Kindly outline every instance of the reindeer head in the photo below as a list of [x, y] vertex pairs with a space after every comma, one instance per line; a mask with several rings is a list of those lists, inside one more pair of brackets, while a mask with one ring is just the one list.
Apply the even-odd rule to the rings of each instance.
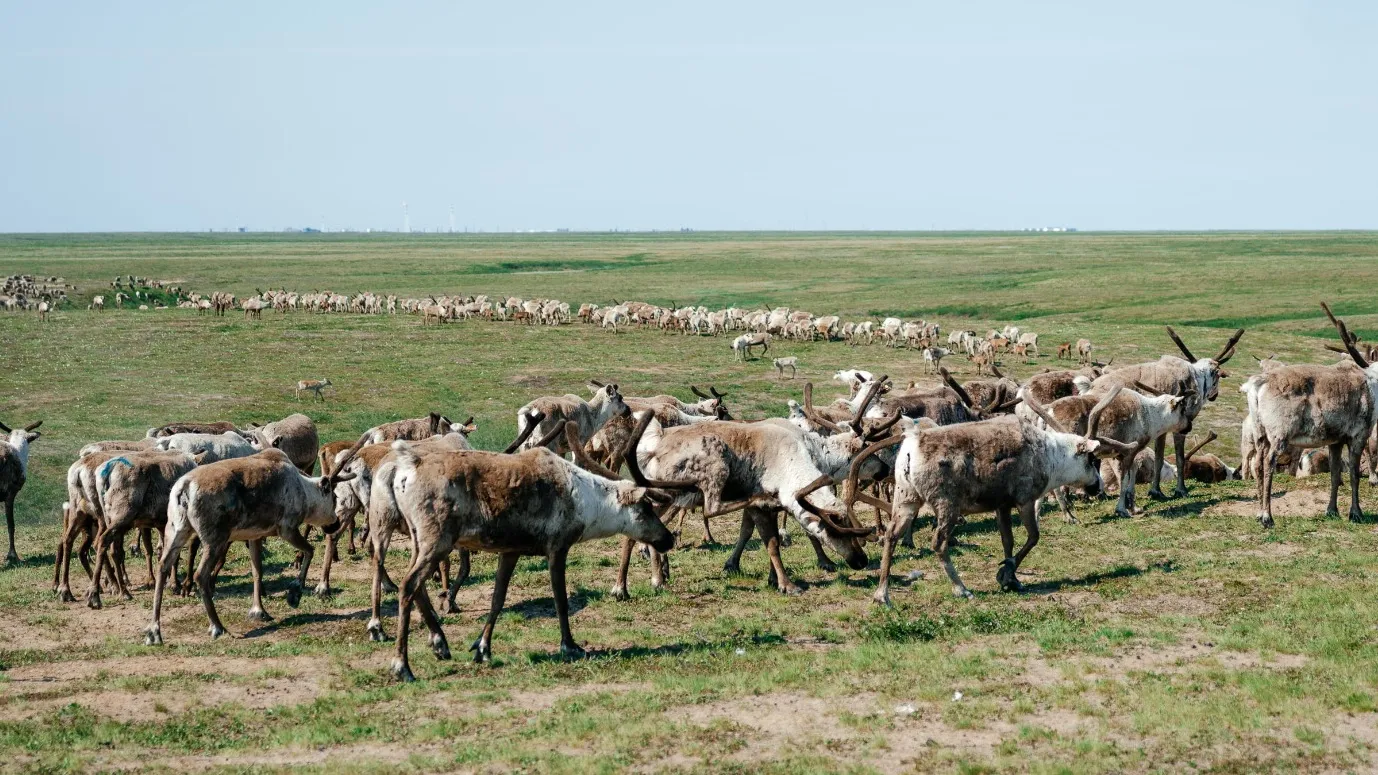
[[718, 391], [715, 386], [709, 386], [710, 395], [705, 394], [695, 386], [691, 385], [690, 389], [693, 394], [701, 399], [697, 404], [700, 413], [707, 416], [711, 415], [720, 420], [732, 420], [731, 416], [724, 405], [725, 394]]
[[1049, 430], [1062, 435], [1061, 441], [1070, 442], [1072, 446], [1066, 467], [1057, 471], [1058, 486], [1079, 485], [1089, 497], [1099, 495], [1103, 488], [1100, 467], [1101, 460], [1126, 455], [1133, 450], [1135, 446], [1097, 435], [1100, 414], [1117, 398], [1123, 387], [1117, 385], [1095, 405], [1088, 414], [1086, 436], [1075, 437], [1035, 399], [1025, 391], [1021, 390], [1020, 395], [1024, 402], [1047, 426]]
[[1228, 376], [1221, 368], [1235, 353], [1235, 347], [1245, 333], [1243, 328], [1238, 328], [1215, 358], [1197, 359], [1170, 325], [1166, 326], [1167, 333], [1182, 352], [1186, 359], [1191, 365], [1198, 392], [1208, 401], [1215, 401], [1219, 393], [1219, 382], [1222, 376]]
[[39, 438], [43, 434], [36, 429], [41, 426], [43, 421], [39, 420], [19, 430], [14, 430], [0, 422], [0, 431], [8, 435], [7, 443], [26, 456], [28, 445]]
[[631, 412], [630, 408], [625, 404], [620, 393], [619, 386], [615, 383], [603, 383], [592, 379], [588, 384], [593, 391], [593, 396], [589, 403], [601, 403], [611, 407], [613, 416], [628, 416]]

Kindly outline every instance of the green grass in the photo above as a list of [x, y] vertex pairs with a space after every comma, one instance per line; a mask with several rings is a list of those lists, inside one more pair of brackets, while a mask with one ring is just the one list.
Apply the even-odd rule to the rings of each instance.
[[[1051, 772], [1341, 770], [1371, 767], [1378, 707], [1378, 554], [1371, 524], [1352, 525], [1303, 511], [1265, 534], [1249, 515], [1246, 485], [1195, 486], [1187, 500], [1148, 504], [1145, 517], [1114, 519], [1107, 504], [1083, 504], [1077, 527], [1048, 514], [1043, 539], [1022, 568], [1027, 594], [998, 594], [994, 576], [1001, 546], [991, 518], [976, 514], [960, 532], [955, 560], [977, 599], [955, 601], [930, 551], [899, 552], [890, 612], [870, 605], [876, 570], [819, 572], [803, 540], [785, 550], [786, 563], [807, 593], [784, 599], [765, 585], [766, 561], [754, 543], [740, 578], [721, 573], [728, 547], [702, 548], [692, 519], [666, 591], [650, 590], [645, 562], [635, 561], [631, 602], [613, 601], [614, 542], [577, 547], [569, 569], [576, 636], [594, 655], [579, 664], [554, 660], [558, 636], [543, 560], [522, 561], [494, 642], [495, 665], [476, 667], [462, 658], [486, 608], [494, 564], [483, 556], [446, 627], [457, 660], [441, 663], [413, 636], [414, 686], [393, 685], [385, 673], [393, 648], [364, 637], [368, 592], [365, 562], [345, 556], [335, 569], [336, 597], [286, 607], [288, 547], [269, 542], [267, 627], [244, 621], [249, 582], [243, 552], [233, 550], [217, 594], [231, 637], [208, 642], [198, 602], [174, 598], [165, 613], [165, 648], [140, 646], [150, 593], [94, 611], [57, 601], [49, 590], [65, 470], [80, 445], [175, 420], [263, 421], [303, 409], [332, 441], [382, 421], [437, 411], [478, 418], [477, 445], [499, 449], [513, 436], [515, 409], [537, 395], [582, 392], [586, 379], [616, 380], [632, 396], [717, 385], [738, 417], [778, 416], [804, 383], [853, 366], [924, 380], [916, 352], [781, 342], [770, 354], [800, 356], [800, 380], [776, 381], [768, 360], [734, 363], [724, 338], [473, 323], [423, 329], [418, 318], [266, 313], [260, 322], [181, 311], [83, 310], [117, 275], [136, 274], [203, 291], [276, 289], [547, 296], [569, 301], [783, 305], [853, 318], [894, 314], [980, 330], [1014, 321], [1041, 334], [1045, 357], [1004, 361], [1016, 377], [1053, 365], [1057, 342], [1085, 337], [1122, 363], [1174, 351], [1161, 326], [1172, 323], [1198, 355], [1214, 353], [1237, 325], [1249, 329], [1219, 398], [1197, 424], [1224, 437], [1215, 452], [1233, 462], [1243, 406], [1236, 389], [1259, 355], [1322, 363], [1333, 335], [1315, 303], [1325, 298], [1361, 332], [1378, 330], [1378, 237], [1372, 234], [692, 234], [646, 235], [0, 235], [2, 272], [59, 275], [79, 286], [74, 305], [41, 325], [33, 315], [0, 314], [0, 420], [12, 425], [45, 420], [16, 513], [22, 565], [0, 570], [0, 746], [7, 770], [216, 767], [230, 771], [449, 770], [622, 771], [628, 768], [776, 772], [926, 770]], [[293, 382], [327, 375], [335, 384], [322, 404], [292, 401]], [[736, 537], [731, 520], [716, 521], [719, 541]], [[1366, 511], [1378, 514], [1378, 497], [1362, 485]], [[396, 577], [407, 559], [400, 546], [389, 561]], [[1290, 491], [1323, 486], [1315, 480], [1279, 484]]]

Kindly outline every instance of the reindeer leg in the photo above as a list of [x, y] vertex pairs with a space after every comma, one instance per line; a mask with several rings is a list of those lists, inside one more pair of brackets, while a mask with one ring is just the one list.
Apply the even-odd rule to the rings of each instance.
[[[1166, 500], [1166, 496], [1161, 489], [1161, 470], [1164, 459], [1166, 436], [1160, 436], [1153, 440], [1154, 448], [1155, 463], [1150, 487], [1147, 494], [1152, 500]], [[1123, 480], [1123, 472], [1120, 476]]]
[[702, 512], [702, 518], [705, 538], [702, 546], [706, 548], [709, 547], [715, 547], [718, 545], [711, 532], [709, 513], [706, 505]]
[[1351, 507], [1349, 511], [1349, 518], [1352, 523], [1362, 521], [1363, 517], [1362, 505], [1360, 505], [1358, 489], [1360, 462], [1363, 451], [1361, 442], [1357, 440], [1351, 440], [1348, 445], [1349, 451], [1349, 464], [1351, 484]]
[[1258, 487], [1260, 506], [1259, 521], [1264, 528], [1273, 528], [1274, 522], [1271, 511], [1271, 494], [1274, 472], [1278, 452], [1271, 442], [1260, 435], [1257, 443], [1259, 452], [1260, 472]]
[[610, 593], [614, 599], [624, 601], [629, 599], [628, 584], [628, 576], [630, 560], [634, 545], [633, 540], [629, 537], [623, 536], [622, 541], [619, 568], [616, 581]]
[[1073, 511], [1066, 487], [1060, 487], [1055, 490], [1055, 496], [1058, 503], [1065, 515], [1067, 523], [1073, 525], [1079, 524]]
[[304, 589], [307, 575], [314, 552], [312, 545], [306, 538], [293, 527], [282, 526], [279, 530], [279, 536], [288, 543], [298, 549], [301, 560], [301, 565], [296, 578], [289, 587], [286, 594], [286, 600], [290, 606], [295, 608], [299, 604], [301, 595]]
[[1338, 492], [1342, 484], [1342, 471], [1341, 456], [1343, 449], [1343, 443], [1328, 444], [1328, 450], [1330, 474], [1330, 496], [1325, 516], [1329, 518], [1338, 518]]
[[327, 549], [323, 560], [322, 577], [314, 591], [318, 597], [325, 598], [331, 596], [330, 581], [330, 574], [334, 561], [338, 559], [337, 546], [343, 532], [342, 528], [326, 535]]
[[551, 585], [561, 633], [560, 653], [565, 659], [582, 659], [587, 652], [574, 641], [569, 623], [569, 608], [566, 581], [566, 565], [568, 548], [551, 550], [548, 555]]
[[1011, 510], [1008, 506], [997, 508], [995, 516], [1004, 554], [1004, 558], [996, 574], [997, 581], [1003, 591], [1018, 591], [1018, 582], [1014, 574], [1013, 545], [1014, 541], [1012, 531]]
[[20, 563], [20, 558], [16, 551], [15, 544], [14, 503], [16, 493], [11, 492], [7, 497], [5, 503], [5, 513], [8, 532], [9, 544], [9, 548], [6, 560], [7, 564], [16, 565]]
[[895, 546], [901, 535], [911, 528], [918, 509], [917, 504], [904, 503], [895, 505], [890, 525], [882, 535], [882, 554], [878, 586], [872, 598], [875, 603], [887, 606], [891, 605], [889, 597], [889, 580]]
[[780, 553], [777, 517], [773, 510], [755, 508], [753, 516], [757, 531], [763, 536], [770, 562], [771, 568], [767, 583], [775, 586], [782, 594], [791, 595], [801, 594], [803, 590], [788, 578]]
[[261, 539], [247, 542], [253, 586], [251, 607], [246, 615], [249, 620], [259, 622], [270, 622], [274, 619], [262, 607], [262, 555], [263, 543]]
[[[148, 580], [144, 587], [151, 588], [154, 584], [154, 556], [152, 538], [152, 529], [146, 528], [140, 529], [139, 539], [143, 544], [147, 567], [148, 575]], [[160, 546], [162, 542], [161, 535], [162, 530], [160, 528]]]
[[459, 549], [459, 569], [451, 582], [447, 592], [442, 611], [447, 614], [455, 613], [459, 610], [456, 599], [459, 588], [471, 576], [471, 552], [466, 549]]
[[[1176, 433], [1173, 435], [1175, 458], [1177, 468], [1176, 479], [1176, 486], [1172, 498], [1186, 497], [1188, 493], [1185, 483], [1185, 477], [1186, 461], [1185, 457], [1186, 433]], [[1161, 459], [1156, 463], [1161, 470]]]
[[950, 559], [949, 552], [956, 526], [957, 518], [959, 514], [955, 508], [945, 504], [939, 507], [935, 507], [935, 513], [937, 517], [937, 525], [933, 546], [934, 551], [938, 554], [940, 561], [952, 585], [954, 596], [970, 599], [974, 596], [965, 586]]
[[1039, 542], [1040, 534], [1037, 512], [1030, 502], [1019, 506], [1021, 521], [1026, 532], [1026, 540], [1023, 546], [1013, 559], [1009, 575], [1011, 586], [1006, 588], [1015, 591], [1022, 591], [1022, 586], [1014, 574], [1032, 549]]
[[509, 583], [519, 557], [517, 553], [506, 553], [499, 555], [497, 569], [495, 575], [495, 585], [490, 604], [490, 613], [480, 636], [469, 649], [475, 652], [474, 662], [479, 663], [491, 660], [491, 643], [494, 627], [503, 607]]
[[371, 587], [371, 617], [366, 627], [370, 641], [382, 642], [386, 637], [382, 627], [381, 616], [381, 600], [384, 590], [383, 580], [386, 576], [384, 565], [392, 527], [385, 525], [371, 532], [368, 539], [372, 554], [374, 569]]
[[184, 525], [182, 530], [175, 531], [170, 535], [165, 535], [154, 585], [153, 619], [145, 631], [145, 645], [159, 645], [163, 643], [160, 627], [160, 619], [163, 600], [169, 576], [173, 574], [179, 559], [182, 546], [191, 534], [190, 525]]
[[724, 573], [730, 575], [741, 575], [740, 559], [755, 529], [755, 522], [751, 515], [744, 510], [742, 516], [738, 539], [731, 554], [723, 567]]
[[1134, 494], [1136, 469], [1133, 452], [1122, 456], [1119, 460], [1120, 470], [1120, 492], [1115, 511], [1116, 516], [1122, 518], [1133, 518], [1133, 498]]
[[391, 673], [395, 679], [405, 682], [412, 682], [416, 680], [409, 664], [408, 640], [411, 615], [417, 593], [423, 589], [433, 564], [417, 554], [413, 559], [399, 592], [399, 604], [397, 644], [397, 651], [390, 669]]
[[201, 559], [197, 569], [197, 582], [203, 605], [209, 621], [209, 635], [214, 640], [227, 632], [218, 616], [213, 600], [214, 588], [218, 567], [222, 564], [229, 547], [229, 540], [213, 540], [208, 537], [203, 539]]

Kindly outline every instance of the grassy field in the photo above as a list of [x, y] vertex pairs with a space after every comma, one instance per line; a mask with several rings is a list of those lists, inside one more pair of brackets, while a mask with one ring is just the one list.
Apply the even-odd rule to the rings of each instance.
[[[1378, 234], [707, 234], [586, 235], [0, 235], [0, 274], [58, 275], [78, 285], [81, 303], [41, 325], [32, 314], [0, 314], [0, 422], [45, 421], [18, 504], [20, 566], [0, 571], [0, 770], [626, 771], [1260, 771], [1366, 771], [1378, 762], [1378, 527], [1324, 519], [1323, 481], [1280, 479], [1276, 529], [1258, 528], [1248, 485], [1193, 486], [1189, 499], [1147, 505], [1145, 516], [1115, 520], [1109, 503], [1086, 505], [1076, 527], [1049, 514], [1042, 542], [1022, 567], [1025, 595], [997, 592], [998, 532], [987, 516], [963, 527], [955, 561], [977, 598], [955, 601], [930, 551], [900, 552], [893, 612], [871, 606], [876, 570], [820, 572], [805, 541], [794, 543], [784, 560], [808, 591], [787, 599], [765, 586], [766, 560], [754, 543], [739, 578], [721, 573], [729, 546], [701, 547], [698, 527], [688, 527], [668, 590], [652, 592], [645, 562], [634, 563], [631, 602], [611, 599], [616, 544], [606, 541], [576, 548], [569, 567], [575, 635], [593, 655], [580, 663], [556, 660], [558, 633], [543, 560], [523, 560], [494, 640], [494, 665], [437, 661], [413, 638], [414, 686], [387, 679], [392, 646], [367, 641], [368, 575], [362, 556], [336, 565], [336, 596], [286, 606], [288, 547], [269, 541], [268, 626], [246, 621], [248, 572], [243, 550], [234, 549], [217, 591], [230, 637], [209, 642], [199, 602], [175, 598], [164, 615], [165, 647], [141, 646], [151, 593], [126, 602], [107, 592], [104, 611], [58, 602], [49, 588], [66, 468], [84, 442], [141, 436], [146, 427], [174, 420], [266, 420], [304, 409], [330, 439], [351, 438], [374, 423], [435, 410], [479, 420], [478, 446], [498, 449], [514, 435], [516, 408], [538, 395], [579, 392], [587, 378], [617, 381], [630, 396], [716, 384], [737, 417], [779, 416], [804, 383], [852, 366], [923, 380], [917, 352], [829, 343], [779, 345], [802, 363], [798, 381], [777, 381], [768, 360], [734, 363], [725, 338], [476, 323], [422, 329], [419, 318], [296, 314], [211, 318], [180, 310], [85, 312], [85, 299], [125, 273], [176, 281], [193, 290], [260, 289], [543, 295], [570, 301], [783, 305], [855, 319], [893, 314], [982, 330], [1012, 321], [1041, 334], [1045, 358], [1003, 361], [1016, 378], [1051, 365], [1056, 342], [1087, 336], [1120, 363], [1176, 352], [1161, 326], [1172, 323], [1200, 356], [1214, 354], [1237, 325], [1249, 329], [1220, 396], [1196, 424], [1223, 436], [1217, 452], [1233, 464], [1243, 408], [1237, 388], [1260, 355], [1298, 362], [1334, 360], [1322, 345], [1335, 339], [1316, 303], [1326, 298], [1364, 339], [1378, 339]], [[482, 557], [445, 629], [456, 647], [477, 635], [492, 583], [493, 558]], [[292, 401], [295, 380], [329, 376], [336, 385], [323, 405]], [[1378, 515], [1378, 494], [1362, 484], [1365, 511]], [[719, 541], [736, 537], [734, 521], [714, 524]], [[388, 560], [396, 577], [407, 560], [401, 548]]]

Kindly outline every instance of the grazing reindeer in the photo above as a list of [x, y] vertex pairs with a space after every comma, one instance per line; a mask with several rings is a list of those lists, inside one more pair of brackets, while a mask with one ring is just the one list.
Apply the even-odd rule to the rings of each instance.
[[768, 351], [771, 338], [770, 333], [751, 333], [738, 336], [730, 345], [736, 358], [744, 362], [750, 359], [752, 347], [761, 347], [761, 356]]
[[[1063, 486], [1082, 486], [1092, 496], [1100, 491], [1100, 459], [1124, 454], [1128, 447], [1112, 440], [1088, 438], [1063, 431], [1041, 406], [1024, 395], [1024, 402], [1046, 418], [1047, 430], [1013, 415], [937, 428], [917, 423], [904, 432], [895, 464], [895, 488], [890, 526], [883, 534], [880, 583], [872, 599], [889, 606], [888, 585], [895, 544], [908, 529], [920, 508], [929, 507], [938, 517], [933, 546], [958, 597], [972, 598], [948, 556], [960, 516], [994, 510], [1006, 556], [996, 575], [1002, 590], [1021, 589], [1015, 571], [1039, 539], [1036, 502], [1049, 492]], [[1014, 555], [1011, 512], [1017, 509], [1027, 534], [1025, 545]]]
[[1329, 447], [1331, 485], [1327, 516], [1338, 516], [1338, 491], [1341, 484], [1341, 451], [1348, 446], [1351, 495], [1349, 518], [1356, 521], [1363, 517], [1358, 491], [1361, 453], [1374, 424], [1375, 404], [1378, 400], [1378, 364], [1371, 364], [1357, 348], [1343, 321], [1335, 318], [1327, 306], [1323, 304], [1354, 364], [1332, 366], [1298, 365], [1276, 368], [1250, 378], [1246, 383], [1250, 412], [1256, 424], [1260, 470], [1258, 490], [1260, 524], [1272, 528], [1272, 483], [1277, 454], [1284, 445], [1297, 449]]
[[[560, 654], [577, 659], [585, 654], [570, 632], [565, 570], [568, 552], [575, 543], [620, 534], [651, 544], [660, 553], [671, 549], [675, 540], [660, 520], [659, 510], [670, 498], [668, 493], [591, 473], [539, 447], [513, 455], [476, 451], [432, 454], [422, 457], [411, 451], [407, 442], [395, 442], [396, 471], [393, 489], [399, 509], [413, 529], [415, 555], [400, 589], [397, 648], [391, 671], [398, 680], [415, 681], [408, 659], [408, 639], [411, 611], [416, 605], [431, 632], [431, 648], [439, 660], [450, 658], [448, 643], [423, 585], [441, 559], [456, 546], [500, 554], [488, 621], [473, 647], [476, 662], [490, 661], [493, 630], [505, 602], [510, 579], [521, 555], [546, 556], [561, 634]], [[570, 448], [578, 450], [578, 426], [566, 426]]]
[[324, 400], [322, 391], [333, 383], [327, 378], [322, 380], [305, 380], [299, 381], [296, 385], [294, 393], [296, 400], [300, 400], [301, 393], [310, 392], [314, 394], [314, 400]]
[[1063, 342], [1058, 346], [1056, 360], [1072, 360], [1072, 342]]
[[43, 424], [41, 420], [18, 430], [13, 430], [0, 422], [0, 431], [8, 434], [8, 438], [0, 442], [0, 499], [4, 500], [9, 546], [6, 562], [13, 565], [21, 562], [15, 547], [14, 500], [26, 482], [29, 453], [29, 445], [43, 435], [36, 430]]

